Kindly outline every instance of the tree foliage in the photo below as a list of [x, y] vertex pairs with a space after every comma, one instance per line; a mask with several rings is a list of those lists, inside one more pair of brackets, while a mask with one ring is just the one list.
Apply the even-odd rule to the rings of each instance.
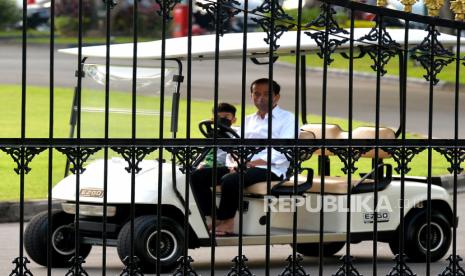
[[15, 1], [13, 0], [0, 0], [0, 29], [3, 29], [10, 26], [14, 25], [20, 18], [20, 10], [16, 5]]

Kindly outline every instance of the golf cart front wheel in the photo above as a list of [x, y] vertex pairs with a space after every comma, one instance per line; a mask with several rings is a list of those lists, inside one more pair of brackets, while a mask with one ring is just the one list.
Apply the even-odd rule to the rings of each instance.
[[[144, 273], [153, 273], [157, 271], [157, 253], [160, 258], [160, 273], [168, 272], [174, 269], [177, 265], [177, 261], [182, 254], [183, 250], [184, 234], [183, 229], [178, 222], [170, 218], [165, 217], [161, 217], [160, 226], [161, 235], [158, 237], [158, 221], [156, 216], [152, 215], [146, 215], [135, 218], [134, 223], [134, 255], [138, 258], [140, 267]], [[118, 254], [121, 260], [123, 260], [130, 255], [131, 249], [131, 224], [129, 220], [123, 227], [118, 235], [117, 248]], [[157, 239], [159, 239], [158, 250], [157, 252]]]
[[[300, 243], [296, 245], [296, 251], [306, 256], [309, 256], [314, 257], [319, 256], [319, 243]], [[346, 242], [327, 242], [329, 243], [324, 243], [323, 254], [326, 257], [332, 256], [342, 249], [344, 247], [345, 243]]]
[[[67, 214], [60, 210], [52, 210], [52, 235], [50, 243], [52, 251], [51, 267], [70, 267], [70, 260], [75, 254], [75, 243], [74, 216]], [[38, 264], [43, 266], [47, 266], [47, 252], [48, 232], [47, 230], [49, 219], [47, 211], [35, 215], [28, 224], [24, 234], [24, 246], [26, 251], [32, 260]], [[80, 244], [79, 251], [79, 255], [85, 259], [90, 253], [92, 246], [87, 244]]]
[[430, 227], [431, 231], [428, 237], [428, 228], [426, 210], [420, 210], [422, 211], [417, 211], [411, 216], [409, 216], [409, 220], [405, 222], [405, 252], [409, 259], [413, 261], [426, 261], [427, 251], [427, 240], [430, 239], [430, 254], [432, 262], [439, 260], [447, 253], [451, 243], [451, 224], [442, 213], [432, 210]]

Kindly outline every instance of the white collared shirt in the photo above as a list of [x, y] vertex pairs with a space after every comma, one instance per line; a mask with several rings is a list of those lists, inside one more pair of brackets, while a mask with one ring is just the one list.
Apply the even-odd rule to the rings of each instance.
[[[272, 111], [272, 138], [281, 139], [295, 139], [294, 127], [295, 117], [291, 112], [282, 109], [278, 106], [275, 106]], [[248, 115], [245, 119], [245, 134], [244, 138], [249, 139], [264, 139], [268, 138], [268, 113], [262, 119], [258, 113]], [[272, 148], [271, 157], [271, 171], [279, 177], [284, 176], [285, 175], [290, 163], [284, 155]], [[259, 159], [267, 161], [267, 151], [266, 149], [253, 156], [252, 161]], [[268, 168], [265, 164], [264, 166], [256, 166], [262, 168]]]

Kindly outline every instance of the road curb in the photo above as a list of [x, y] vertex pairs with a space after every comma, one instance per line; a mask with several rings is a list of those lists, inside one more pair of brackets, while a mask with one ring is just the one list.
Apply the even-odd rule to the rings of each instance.
[[[0, 202], [0, 223], [13, 222], [18, 222], [20, 219], [20, 211], [19, 206], [20, 206], [19, 202], [14, 202], [8, 201], [6, 202]], [[48, 202], [47, 200], [33, 200], [24, 202], [24, 220], [28, 221], [35, 215], [39, 213], [47, 210]], [[52, 204], [52, 208], [60, 208], [60, 202], [55, 202], [55, 200]]]

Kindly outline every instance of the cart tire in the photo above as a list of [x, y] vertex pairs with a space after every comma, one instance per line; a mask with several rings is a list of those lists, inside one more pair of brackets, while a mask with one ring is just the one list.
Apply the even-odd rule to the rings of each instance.
[[[398, 253], [399, 255], [399, 236], [398, 231], [396, 231], [392, 239], [388, 242], [390, 250], [395, 257]], [[404, 246], [405, 248], [405, 245]]]
[[[296, 245], [296, 251], [306, 256], [316, 257], [319, 256], [319, 243], [301, 243]], [[346, 242], [329, 242], [324, 244], [323, 253], [324, 256], [327, 257], [332, 256], [338, 252], [344, 247], [345, 243]]]
[[[146, 215], [135, 218], [134, 223], [134, 255], [139, 259], [139, 266], [144, 273], [152, 273], [157, 272], [156, 263], [157, 265], [156, 254], [156, 245], [157, 217], [153, 215]], [[176, 267], [178, 259], [183, 253], [184, 233], [183, 229], [178, 222], [170, 218], [165, 217], [161, 217], [161, 227], [162, 235], [160, 238], [160, 267], [161, 265], [160, 273], [170, 272]], [[131, 248], [131, 233], [130, 229], [131, 224], [129, 220], [123, 227], [118, 235], [117, 246], [118, 255], [122, 261], [128, 256], [130, 256]]]
[[[70, 266], [70, 259], [75, 255], [74, 236], [74, 225], [73, 227], [74, 216], [66, 213], [60, 210], [52, 210], [52, 240], [50, 244], [52, 247], [52, 254], [51, 267], [55, 267], [57, 268]], [[43, 266], [47, 266], [48, 217], [48, 212], [46, 211], [35, 215], [27, 226], [24, 233], [24, 246], [27, 253], [32, 260], [38, 264]], [[89, 254], [93, 246], [86, 244], [80, 244], [79, 252], [81, 257], [86, 258]], [[68, 237], [72, 235], [71, 239]]]
[[[412, 214], [412, 216], [409, 216], [409, 220], [405, 222], [405, 252], [409, 259], [413, 261], [425, 262], [427, 254], [426, 248], [427, 228], [427, 221], [426, 210], [423, 209]], [[447, 253], [451, 243], [451, 224], [442, 213], [434, 210], [432, 210], [431, 217], [431, 247], [430, 254], [432, 262], [439, 260]]]

